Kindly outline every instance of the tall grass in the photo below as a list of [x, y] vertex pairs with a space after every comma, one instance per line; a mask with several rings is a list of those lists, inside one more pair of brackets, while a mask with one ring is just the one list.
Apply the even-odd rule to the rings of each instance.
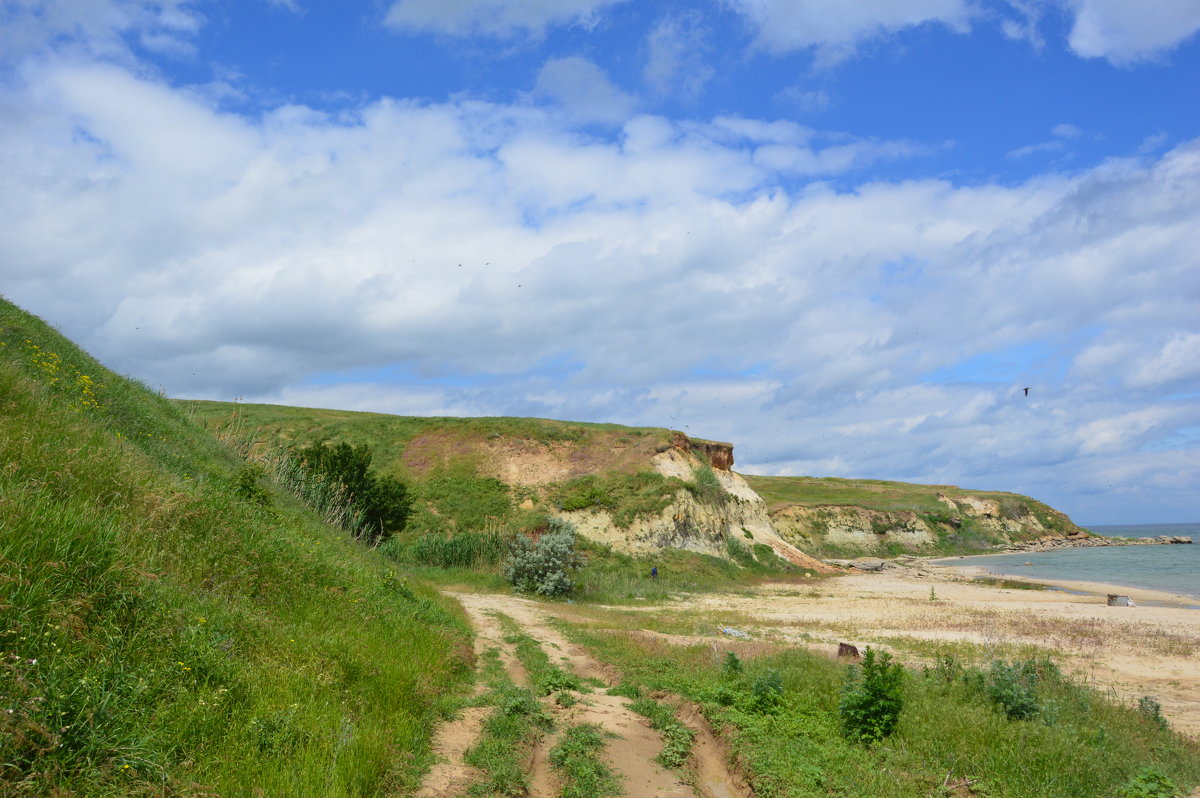
[[319, 520], [270, 478], [253, 479], [260, 493], [248, 496], [242, 461], [182, 415], [170, 401], [106, 370], [38, 320], [0, 300], [0, 782], [3, 795], [367, 795], [414, 787], [429, 756], [429, 730], [448, 698], [466, 685], [471, 659], [466, 625], [426, 588], [408, 584], [394, 565]]

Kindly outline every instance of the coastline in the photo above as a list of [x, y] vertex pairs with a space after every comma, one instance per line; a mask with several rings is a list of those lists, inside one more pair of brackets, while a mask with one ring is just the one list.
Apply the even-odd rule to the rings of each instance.
[[1148, 601], [1167, 606], [1181, 606], [1190, 609], [1200, 609], [1200, 591], [1190, 594], [1120, 582], [1078, 579], [1067, 577], [1037, 577], [1010, 571], [1005, 573], [993, 572], [986, 567], [986, 559], [1027, 553], [1034, 554], [1080, 548], [1103, 546], [1192, 544], [1191, 537], [1162, 536], [1151, 538], [1100, 538], [1105, 542], [1093, 542], [1097, 538], [1075, 539], [1064, 539], [1026, 544], [1024, 548], [1007, 547], [986, 553], [943, 557], [903, 557], [893, 561], [898, 565], [905, 565], [904, 561], [919, 560], [922, 566], [950, 573], [958, 571], [973, 578], [1002, 579], [1044, 586], [1048, 588], [1086, 595], [1105, 597], [1109, 594], [1128, 596], [1136, 602]]
[[[925, 566], [942, 573], [957, 575], [971, 579], [1004, 580], [1042, 586], [1081, 596], [1098, 598], [1107, 604], [1107, 595], [1112, 594], [1128, 596], [1137, 603], [1149, 606], [1161, 606], [1200, 611], [1200, 597], [1190, 595], [1115, 583], [1065, 579], [1049, 579], [1010, 574], [998, 574], [987, 570], [984, 566], [970, 565], [946, 565], [927, 562]], [[971, 555], [983, 557], [996, 555]]]

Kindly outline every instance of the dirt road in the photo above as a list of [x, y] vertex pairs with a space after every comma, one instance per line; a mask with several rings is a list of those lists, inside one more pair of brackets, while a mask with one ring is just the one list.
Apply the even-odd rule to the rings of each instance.
[[[536, 640], [554, 664], [602, 686], [567, 708], [546, 699], [544, 705], [554, 718], [556, 730], [543, 738], [529, 756], [528, 771], [532, 798], [557, 798], [562, 789], [547, 757], [563, 729], [578, 724], [595, 724], [612, 735], [601, 758], [618, 774], [625, 795], [700, 798], [747, 798], [751, 794], [739, 777], [729, 771], [723, 748], [699, 713], [686, 705], [678, 718], [696, 734], [690, 764], [681, 772], [672, 772], [655, 761], [664, 744], [647, 719], [629, 710], [630, 699], [609, 693], [615, 674], [581, 648], [569, 642], [550, 622], [549, 606], [512, 596], [458, 593], [453, 595], [465, 608], [477, 632], [476, 653], [481, 656], [490, 649], [496, 649], [510, 677], [518, 685], [529, 686], [529, 679], [496, 615], [507, 616], [519, 625], [523, 633]], [[491, 707], [469, 707], [438, 731], [434, 744], [437, 762], [416, 794], [417, 798], [446, 798], [464, 795], [481, 774], [463, 762], [464, 753], [477, 742]]]

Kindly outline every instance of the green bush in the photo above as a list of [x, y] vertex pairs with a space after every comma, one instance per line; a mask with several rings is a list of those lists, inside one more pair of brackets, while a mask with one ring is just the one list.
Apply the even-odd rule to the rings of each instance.
[[247, 463], [239, 467], [234, 476], [234, 482], [235, 492], [238, 497], [251, 503], [263, 506], [270, 506], [272, 502], [269, 492], [263, 487], [262, 482], [266, 475], [265, 467], [257, 463]]
[[1032, 659], [1021, 662], [1007, 663], [1000, 661], [993, 662], [986, 681], [985, 694], [1009, 720], [1026, 720], [1035, 716], [1042, 710], [1035, 687], [1040, 676], [1037, 665]]
[[1162, 714], [1160, 702], [1152, 696], [1147, 695], [1139, 698], [1138, 705], [1138, 709], [1142, 716], [1158, 727], [1164, 729], [1168, 729], [1168, 722]]
[[876, 651], [868, 646], [862, 662], [861, 672], [854, 666], [850, 666], [838, 709], [844, 734], [849, 738], [869, 743], [883, 739], [892, 733], [898, 721], [903, 704], [903, 695], [902, 691], [905, 673], [901, 664], [892, 662], [890, 654]]
[[556, 597], [569, 595], [574, 587], [570, 574], [579, 563], [579, 558], [576, 552], [576, 529], [572, 523], [559, 519], [550, 519], [547, 532], [543, 533], [536, 542], [528, 535], [520, 535], [511, 543], [510, 556], [502, 568], [503, 576], [520, 592]]
[[404, 528], [411, 508], [411, 499], [407, 486], [392, 477], [377, 475], [370, 470], [372, 455], [370, 447], [365, 444], [355, 447], [343, 442], [333, 445], [321, 442], [299, 450], [296, 455], [301, 467], [318, 480], [344, 493], [361, 522], [360, 535], [373, 542], [377, 542]]
[[746, 708], [754, 714], [772, 714], [780, 710], [783, 704], [783, 684], [781, 674], [775, 669], [768, 669], [766, 672], [757, 677], [751, 685], [750, 698]]
[[701, 501], [712, 505], [721, 506], [729, 499], [729, 495], [721, 485], [713, 469], [707, 465], [693, 467], [693, 482], [687, 487]]

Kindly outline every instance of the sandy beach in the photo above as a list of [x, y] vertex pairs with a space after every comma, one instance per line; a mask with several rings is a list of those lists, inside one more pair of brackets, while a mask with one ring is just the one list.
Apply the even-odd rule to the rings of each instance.
[[[910, 568], [898, 568], [876, 573], [855, 573], [798, 584], [762, 586], [749, 595], [710, 594], [693, 596], [685, 604], [653, 607], [661, 613], [695, 618], [698, 633], [707, 621], [711, 633], [720, 634], [723, 623], [755, 639], [803, 645], [831, 653], [839, 642], [887, 648], [912, 666], [931, 662], [946, 641], [965, 645], [958, 651], [985, 665], [993, 659], [1057, 653], [1062, 670], [1132, 703], [1145, 694], [1157, 698], [1174, 729], [1200, 738], [1200, 614], [1194, 598], [1156, 591], [1085, 582], [1055, 581], [1056, 589], [1016, 589], [975, 581], [985, 571], [977, 566], [935, 567], [922, 563]], [[1108, 592], [1133, 597], [1137, 607], [1107, 607]]]

